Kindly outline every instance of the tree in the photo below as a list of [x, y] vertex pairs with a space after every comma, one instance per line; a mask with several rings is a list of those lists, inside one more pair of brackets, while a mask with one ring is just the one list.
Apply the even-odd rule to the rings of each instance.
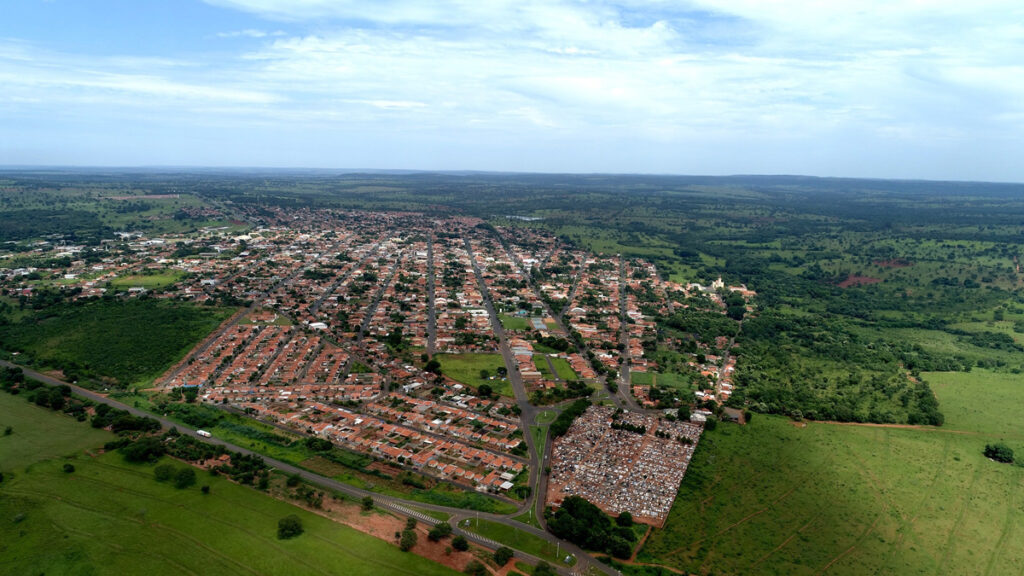
[[502, 546], [495, 551], [493, 556], [494, 560], [499, 567], [503, 567], [514, 555], [514, 551], [508, 547]]
[[489, 370], [485, 369], [481, 369], [479, 375], [481, 380], [482, 379], [487, 379], [491, 376]]
[[148, 436], [123, 446], [120, 450], [128, 462], [154, 462], [165, 453], [165, 449], [159, 438]]
[[175, 466], [168, 464], [162, 464], [154, 467], [154, 476], [157, 481], [162, 482], [169, 480], [175, 475]]
[[64, 395], [61, 389], [57, 388], [52, 388], [49, 393], [49, 406], [54, 410], [62, 410], [66, 404]]
[[441, 366], [440, 362], [435, 359], [432, 359], [425, 364], [424, 370], [436, 374], [440, 374], [441, 370]]
[[374, 499], [370, 496], [365, 496], [362, 500], [361, 505], [363, 511], [369, 511], [373, 509], [374, 505]]
[[416, 519], [412, 517], [408, 517], [406, 521], [405, 529], [408, 530], [415, 530], [417, 523]]
[[298, 486], [301, 482], [301, 477], [298, 473], [294, 473], [289, 475], [286, 481], [286, 486], [293, 488]]
[[403, 551], [408, 551], [414, 547], [418, 540], [416, 532], [410, 529], [402, 530], [400, 541], [400, 549]]
[[294, 515], [289, 515], [279, 520], [277, 534], [278, 539], [289, 539], [297, 536], [303, 533], [304, 529], [301, 520], [298, 516]]
[[492, 387], [487, 384], [481, 384], [477, 389], [477, 394], [482, 398], [488, 398], [492, 395], [493, 391]]
[[467, 564], [463, 572], [472, 576], [487, 576], [488, 572], [486, 566], [478, 560], [474, 559]]
[[996, 461], [1006, 463], [1014, 463], [1014, 454], [1013, 450], [1004, 444], [1000, 443], [986, 445], [984, 452], [985, 456]]
[[461, 551], [465, 551], [469, 549], [469, 545], [468, 541], [465, 537], [461, 535], [456, 535], [452, 540], [452, 547], [456, 550]]
[[629, 527], [633, 525], [633, 519], [631, 513], [627, 511], [623, 511], [616, 519], [616, 523], [618, 526]]
[[210, 493], [210, 486], [208, 485], [202, 485], [201, 490], [202, 494], [206, 495]]
[[452, 534], [452, 526], [447, 522], [439, 522], [428, 532], [428, 539], [433, 542], [436, 542]]
[[194, 470], [190, 467], [185, 467], [177, 471], [174, 477], [174, 486], [178, 489], [183, 489], [195, 484], [196, 480], [196, 476]]
[[74, 465], [69, 463], [65, 463], [63, 466], [63, 471], [66, 473], [71, 473], [75, 472], [75, 467]]

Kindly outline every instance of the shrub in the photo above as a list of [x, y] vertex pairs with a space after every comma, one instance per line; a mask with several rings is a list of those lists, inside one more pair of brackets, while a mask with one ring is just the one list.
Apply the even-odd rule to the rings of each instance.
[[464, 536], [458, 535], [452, 539], [452, 547], [456, 550], [461, 551], [465, 551], [469, 549], [469, 542]]
[[174, 476], [176, 469], [173, 465], [167, 464], [162, 464], [154, 467], [154, 475], [157, 481], [163, 482], [170, 480]]
[[123, 446], [119, 449], [127, 461], [139, 463], [142, 462], [154, 462], [165, 453], [165, 448], [159, 439], [154, 437], [143, 437], [136, 441]]
[[410, 529], [407, 529], [402, 531], [400, 539], [400, 549], [403, 551], [408, 551], [415, 546], [418, 540], [416, 532]]
[[508, 562], [514, 555], [514, 551], [508, 547], [502, 546], [495, 551], [493, 556], [494, 560], [499, 567], [501, 567], [508, 563]]
[[374, 506], [374, 502], [373, 498], [369, 496], [365, 496], [362, 500], [361, 504], [362, 510], [367, 511], [372, 510]]
[[71, 473], [75, 472], [75, 466], [69, 463], [65, 463], [63, 466], [63, 471], [66, 473]]
[[452, 534], [452, 528], [450, 524], [446, 522], [439, 522], [428, 532], [428, 539], [433, 542], [436, 542]]
[[278, 539], [289, 539], [301, 535], [304, 531], [301, 519], [295, 515], [289, 515], [279, 520], [277, 534]]
[[463, 573], [475, 576], [486, 576], [488, 573], [487, 568], [478, 560], [471, 560], [466, 566]]
[[985, 456], [996, 461], [1006, 463], [1014, 463], [1014, 455], [1013, 450], [1004, 444], [1000, 443], [986, 445], [984, 452]]
[[194, 471], [191, 467], [186, 467], [177, 471], [174, 476], [174, 486], [178, 489], [184, 489], [195, 484], [196, 480], [196, 475]]

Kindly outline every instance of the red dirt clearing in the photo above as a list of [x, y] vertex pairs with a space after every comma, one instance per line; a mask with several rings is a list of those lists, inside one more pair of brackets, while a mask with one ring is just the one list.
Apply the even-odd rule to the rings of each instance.
[[851, 274], [837, 285], [842, 288], [846, 288], [854, 286], [869, 285], [879, 283], [883, 281], [882, 279], [878, 278], [864, 276], [854, 275]]

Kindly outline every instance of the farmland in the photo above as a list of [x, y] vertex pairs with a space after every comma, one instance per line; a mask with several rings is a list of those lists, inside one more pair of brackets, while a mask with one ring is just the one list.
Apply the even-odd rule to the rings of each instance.
[[[358, 574], [454, 574], [448, 569], [417, 556], [401, 553], [392, 545], [221, 478], [201, 475], [200, 483], [210, 485], [210, 494], [202, 494], [197, 486], [182, 491], [153, 480], [153, 465], [127, 465], [116, 452], [95, 457], [84, 454], [114, 436], [5, 394], [0, 397], [5, 422], [13, 422], [15, 433], [0, 439], [6, 476], [0, 487], [0, 515], [9, 520], [0, 525], [0, 572], [9, 574], [52, 573], [124, 574], [128, 573], [167, 574], [335, 573]], [[277, 521], [290, 513], [299, 516], [306, 531], [301, 537], [285, 541], [275, 538]], [[6, 445], [25, 442], [35, 450], [34, 457], [26, 451]], [[61, 471], [65, 462], [74, 465], [74, 473]], [[72, 426], [80, 431], [78, 437], [69, 439]]]
[[[654, 531], [637, 560], [698, 573], [733, 574], [815, 574], [827, 568], [830, 574], [892, 573], [897, 574], [1013, 574], [1024, 558], [1024, 542], [1012, 536], [1024, 528], [1024, 508], [1019, 500], [1024, 468], [997, 464], [981, 455], [985, 444], [1002, 438], [1019, 451], [1024, 445], [1012, 415], [999, 406], [1015, 406], [1024, 401], [1024, 378], [980, 371], [967, 374], [928, 373], [942, 405], [948, 407], [949, 419], [945, 428], [907, 429], [808, 423], [802, 428], [785, 419], [761, 415], [746, 427], [725, 426], [704, 434], [665, 529]], [[996, 402], [983, 404], [977, 399], [989, 395]]]

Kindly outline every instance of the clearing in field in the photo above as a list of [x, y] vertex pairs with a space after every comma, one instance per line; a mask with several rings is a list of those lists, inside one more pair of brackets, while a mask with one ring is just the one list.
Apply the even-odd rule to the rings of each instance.
[[490, 376], [496, 375], [499, 368], [505, 368], [504, 360], [500, 354], [486, 353], [479, 354], [467, 353], [465, 354], [438, 354], [434, 357], [441, 365], [441, 370], [443, 374], [475, 390], [482, 384], [488, 384], [496, 394], [512, 397], [512, 391], [511, 386], [508, 381], [497, 378], [493, 379], [481, 377], [481, 371], [486, 370]]
[[165, 270], [158, 273], [149, 274], [124, 276], [111, 280], [112, 287], [117, 291], [122, 291], [136, 287], [140, 287], [149, 290], [154, 290], [166, 288], [174, 284], [186, 276], [184, 272], [172, 270]]
[[506, 330], [529, 330], [531, 327], [529, 318], [502, 314], [498, 316], [502, 326]]
[[[197, 485], [182, 491], [154, 480], [153, 465], [129, 465], [115, 452], [93, 458], [82, 451], [88, 444], [93, 448], [115, 437], [16, 398], [2, 398], [5, 419], [13, 417], [17, 427], [13, 435], [0, 438], [0, 445], [36, 437], [37, 457], [27, 460], [23, 454], [14, 470], [5, 465], [5, 478], [0, 489], [0, 571], [6, 574], [207, 574], [211, 575], [258, 574], [448, 575], [457, 573], [422, 557], [400, 552], [395, 546], [224, 479], [200, 473]], [[276, 539], [277, 521], [290, 514], [298, 515], [306, 532], [290, 541]], [[64, 433], [50, 437], [48, 430], [61, 430], [70, 425], [78, 426], [83, 440], [69, 443]], [[61, 470], [65, 462], [75, 466], [71, 474]], [[210, 485], [210, 494], [203, 495], [198, 485]], [[52, 439], [42, 446], [37, 439]]]
[[[1018, 573], [1024, 562], [1024, 539], [1013, 536], [1024, 529], [1022, 493], [1024, 468], [994, 463], [981, 454], [986, 443], [1004, 438], [1015, 450], [1024, 449], [1024, 441], [1006, 408], [1024, 402], [1024, 377], [991, 374], [979, 371], [968, 374], [926, 374], [949, 417], [946, 427], [913, 429], [810, 423], [801, 429], [785, 418], [757, 415], [747, 427], [723, 426], [705, 434], [685, 478], [665, 529], [655, 530], [636, 560], [700, 574], [873, 574], [928, 574], [971, 575]], [[994, 397], [981, 392], [991, 389]]]

